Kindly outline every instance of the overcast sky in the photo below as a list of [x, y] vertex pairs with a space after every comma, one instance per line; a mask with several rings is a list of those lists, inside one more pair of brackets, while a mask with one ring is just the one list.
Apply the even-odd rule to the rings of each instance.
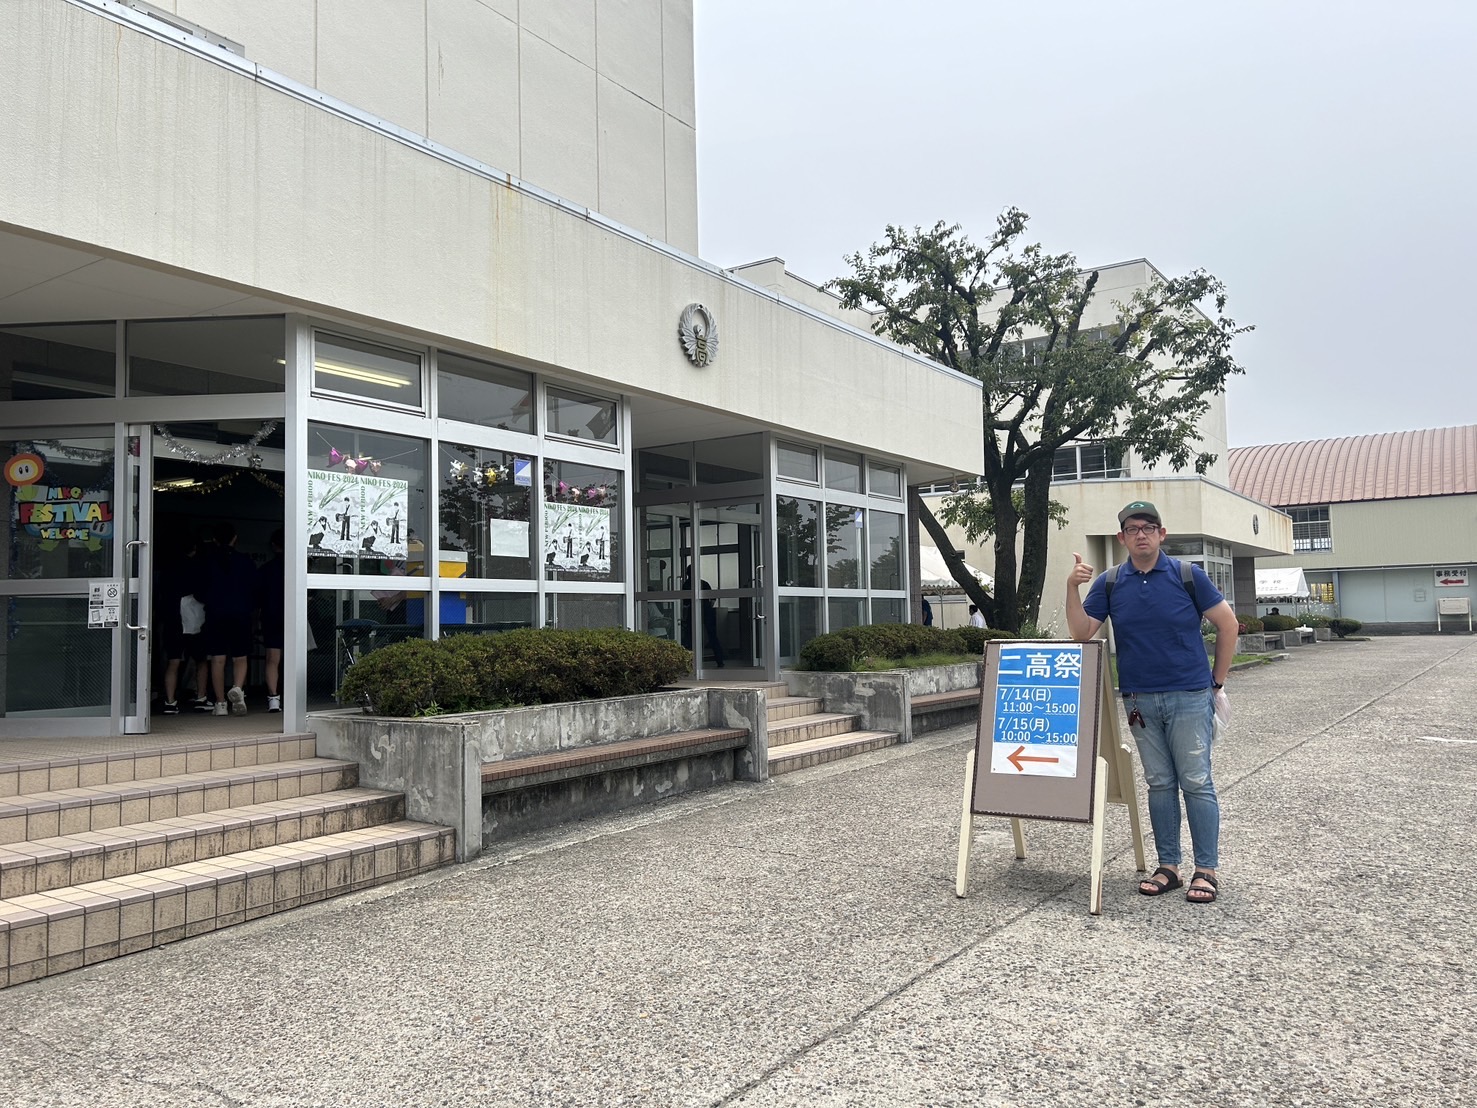
[[1233, 379], [1227, 399], [1232, 446], [1454, 425], [1477, 421], [1477, 385], [1469, 323], [1476, 302], [1469, 273], [1477, 240], [1477, 4], [1470, 0], [1275, 0], [1141, 3], [1128, 0], [785, 0], [695, 0], [701, 255], [724, 266], [780, 255], [791, 271], [818, 283], [845, 271], [842, 256], [879, 240], [886, 225], [958, 222], [977, 240], [987, 237], [1000, 210], [1014, 204], [1032, 215], [1028, 239], [1075, 255], [1084, 266], [1145, 257], [1169, 275], [1202, 266], [1228, 284], [1230, 316], [1257, 328], [1234, 347], [1247, 375]]

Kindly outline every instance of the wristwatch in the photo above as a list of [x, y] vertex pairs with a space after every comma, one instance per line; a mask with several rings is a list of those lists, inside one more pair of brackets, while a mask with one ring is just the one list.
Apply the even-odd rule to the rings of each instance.
[[1212, 684], [1213, 689], [1217, 690], [1221, 690], [1225, 687], [1222, 683], [1218, 683], [1213, 681]]

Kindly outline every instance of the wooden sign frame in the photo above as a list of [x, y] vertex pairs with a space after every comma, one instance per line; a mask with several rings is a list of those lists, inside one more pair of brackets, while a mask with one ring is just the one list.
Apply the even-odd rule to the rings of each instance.
[[1026, 860], [1023, 820], [1086, 822], [1092, 825], [1089, 900], [1089, 914], [1101, 915], [1104, 828], [1107, 804], [1121, 804], [1128, 809], [1137, 869], [1141, 873], [1147, 870], [1142, 830], [1135, 791], [1132, 758], [1118, 725], [1118, 708], [1108, 678], [1105, 645], [1100, 639], [1080, 643], [1082, 658], [1078, 688], [1078, 717], [1076, 771], [1072, 779], [1025, 772], [1024, 762], [1041, 760], [1015, 751], [1008, 761], [1017, 772], [1011, 776], [991, 764], [999, 721], [1001, 649], [1037, 645], [1060, 652], [1067, 643], [1054, 640], [993, 640], [987, 641], [976, 742], [967, 759], [956, 880], [956, 896], [966, 897], [975, 814], [1010, 818], [1016, 860]]

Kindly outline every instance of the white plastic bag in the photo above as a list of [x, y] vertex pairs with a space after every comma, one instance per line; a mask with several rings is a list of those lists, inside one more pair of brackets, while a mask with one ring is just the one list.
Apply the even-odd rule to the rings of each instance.
[[1216, 689], [1213, 696], [1213, 702], [1215, 737], [1219, 738], [1229, 732], [1231, 719], [1231, 709], [1224, 689]]
[[204, 605], [192, 595], [186, 595], [180, 599], [180, 612], [183, 635], [195, 635], [200, 633], [203, 629], [206, 614]]

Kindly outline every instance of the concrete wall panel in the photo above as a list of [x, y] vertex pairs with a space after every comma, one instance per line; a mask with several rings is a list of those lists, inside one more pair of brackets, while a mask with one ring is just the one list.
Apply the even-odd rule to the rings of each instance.
[[319, 0], [317, 7], [317, 88], [417, 134], [427, 134], [426, 19], [424, 4], [408, 4], [400, 0]]
[[598, 0], [596, 14], [597, 40], [597, 67], [600, 74], [656, 107], [662, 107], [664, 93], [663, 0]]
[[693, 14], [691, 0], [663, 0], [662, 7], [663, 88], [662, 105], [665, 112], [692, 128], [696, 126]]
[[666, 241], [679, 249], [694, 255], [699, 254], [699, 224], [697, 204], [697, 162], [695, 129], [669, 115], [664, 117], [665, 199]]
[[520, 98], [522, 117], [522, 177], [578, 204], [599, 210], [599, 200], [596, 74], [593, 69], [526, 30], [521, 35], [521, 65]]
[[637, 228], [665, 228], [666, 219], [664, 118], [658, 107], [602, 76], [597, 79], [599, 124], [599, 210], [611, 218]]
[[592, 70], [596, 67], [596, 0], [537, 0], [537, 2], [520, 4], [519, 17], [523, 28], [549, 45], [577, 60]]
[[243, 44], [247, 59], [309, 86], [316, 86], [316, 5], [298, 0], [255, 0], [247, 5], [234, 0], [180, 0], [174, 8], [177, 15], [207, 30]]
[[429, 0], [427, 11], [431, 55], [428, 88], [428, 136], [439, 143], [495, 167], [521, 177], [520, 139], [519, 50], [517, 24], [475, 0]]

